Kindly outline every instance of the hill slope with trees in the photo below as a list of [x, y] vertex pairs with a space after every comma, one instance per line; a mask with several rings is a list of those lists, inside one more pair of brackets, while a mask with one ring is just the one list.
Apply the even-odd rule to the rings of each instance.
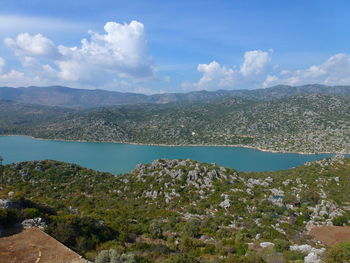
[[96, 262], [109, 262], [111, 257], [129, 259], [124, 262], [220, 262], [224, 263], [239, 262], [301, 262], [296, 260], [304, 260], [315, 259], [330, 262], [339, 255], [349, 255], [348, 242], [331, 248], [317, 242], [309, 235], [311, 228], [336, 225], [346, 227], [349, 223], [350, 160], [338, 155], [330, 159], [321, 160], [292, 169], [274, 172], [254, 173], [244, 173], [212, 164], [201, 163], [191, 160], [157, 160], [149, 164], [141, 164], [128, 174], [116, 176], [87, 169], [76, 165], [54, 161], [33, 161], [6, 165], [2, 176], [0, 224], [6, 227], [24, 219], [41, 217], [46, 225], [45, 231], [74, 250], [92, 260], [97, 256]]
[[350, 153], [350, 96], [344, 96], [312, 93], [305, 95], [299, 95], [267, 100], [259, 100], [243, 98], [229, 98], [217, 99], [209, 102], [154, 104], [144, 104], [81, 110], [25, 104], [8, 101], [0, 101], [0, 135], [8, 134], [29, 135], [39, 138], [63, 140], [81, 140], [90, 141], [177, 145], [236, 145], [252, 147], [273, 151], [304, 152], [312, 153], [317, 152], [333, 152]]

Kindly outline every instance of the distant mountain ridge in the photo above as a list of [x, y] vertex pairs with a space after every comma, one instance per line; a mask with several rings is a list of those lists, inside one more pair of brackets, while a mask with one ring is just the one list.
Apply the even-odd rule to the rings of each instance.
[[5, 87], [0, 87], [0, 100], [8, 100], [26, 103], [50, 106], [56, 106], [74, 108], [88, 108], [135, 104], [143, 104], [147, 103], [156, 104], [164, 104], [172, 102], [196, 102], [200, 101], [207, 102], [220, 98], [231, 97], [235, 97], [251, 99], [266, 100], [276, 99], [288, 96], [317, 93], [325, 94], [350, 96], [350, 86], [328, 86], [314, 84], [295, 87], [286, 85], [280, 85], [264, 89], [246, 90], [228, 90], [206, 91], [194, 91], [186, 93], [169, 93], [148, 95], [135, 93], [100, 90], [77, 89], [60, 86], [38, 87], [34, 86], [17, 88]]

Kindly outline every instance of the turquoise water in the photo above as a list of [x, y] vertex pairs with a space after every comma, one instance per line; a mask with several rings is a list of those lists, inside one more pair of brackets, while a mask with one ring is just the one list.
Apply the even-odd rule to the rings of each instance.
[[97, 170], [111, 172], [115, 174], [124, 173], [130, 171], [139, 163], [148, 163], [160, 158], [175, 159], [179, 158], [183, 159], [188, 158], [203, 162], [212, 163], [216, 163], [223, 166], [227, 166], [242, 171], [268, 171], [286, 169], [301, 165], [306, 162], [331, 156], [330, 154], [319, 154], [307, 155], [284, 153], [273, 153], [238, 147], [176, 147], [154, 146], [107, 143], [73, 142], [38, 140], [23, 136], [0, 136], [0, 154], [4, 159], [5, 164], [14, 162], [34, 160], [50, 159], [74, 163]]

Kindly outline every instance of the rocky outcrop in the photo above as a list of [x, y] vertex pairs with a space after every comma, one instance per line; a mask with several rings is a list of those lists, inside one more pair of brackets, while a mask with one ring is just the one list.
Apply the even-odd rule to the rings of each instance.
[[21, 223], [24, 228], [33, 228], [31, 227], [43, 228], [47, 225], [46, 224], [42, 218], [38, 217], [31, 219], [27, 219], [23, 221], [21, 222], [23, 223]]

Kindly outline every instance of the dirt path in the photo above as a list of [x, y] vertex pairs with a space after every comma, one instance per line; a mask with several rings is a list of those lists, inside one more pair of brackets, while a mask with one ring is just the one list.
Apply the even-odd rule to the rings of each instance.
[[29, 228], [31, 229], [26, 229], [19, 233], [6, 237], [0, 237], [0, 262], [17, 263], [70, 263], [72, 262], [77, 263], [85, 263], [86, 261], [79, 256], [79, 255], [39, 229], [35, 228]]
[[320, 241], [324, 244], [330, 246], [332, 246], [336, 244], [341, 242], [350, 241], [350, 227], [348, 226], [326, 226], [322, 227], [316, 227], [311, 230], [310, 233], [311, 236]]

